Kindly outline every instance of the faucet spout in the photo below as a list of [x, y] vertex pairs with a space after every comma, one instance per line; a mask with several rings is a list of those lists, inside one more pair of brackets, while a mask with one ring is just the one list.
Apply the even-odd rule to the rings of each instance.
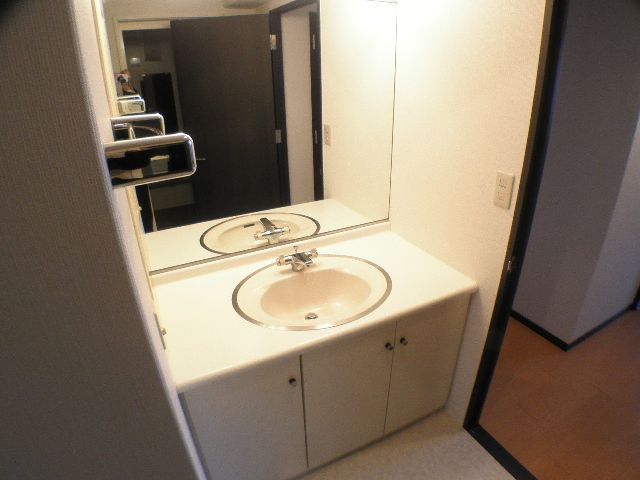
[[294, 254], [294, 258], [295, 256], [299, 261], [303, 263], [305, 267], [309, 267], [313, 262], [311, 255], [311, 252], [301, 252], [303, 253], [298, 253]]
[[294, 247], [295, 250], [293, 254], [279, 256], [276, 260], [276, 264], [280, 266], [290, 265], [295, 272], [299, 272], [309, 267], [313, 264], [313, 258], [315, 258], [319, 255], [316, 248], [303, 252], [298, 252], [296, 247]]
[[257, 240], [262, 240], [266, 239], [269, 245], [271, 245], [279, 242], [280, 237], [290, 231], [290, 227], [285, 224], [281, 227], [277, 227], [274, 223], [265, 217], [259, 218], [263, 228], [263, 231], [256, 232], [253, 237]]

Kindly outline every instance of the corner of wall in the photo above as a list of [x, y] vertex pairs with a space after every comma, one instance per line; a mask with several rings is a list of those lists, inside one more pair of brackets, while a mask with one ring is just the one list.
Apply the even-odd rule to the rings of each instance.
[[[132, 290], [137, 302], [141, 320], [144, 324], [147, 339], [155, 360], [165, 394], [170, 404], [173, 415], [196, 475], [200, 478], [204, 478], [204, 473], [194, 446], [192, 438], [173, 383], [155, 321], [153, 300], [148, 276], [142, 256], [139, 234], [135, 227], [127, 192], [123, 189], [114, 190], [106, 180], [107, 194], [111, 198], [112, 213], [120, 242], [120, 246], [125, 259]], [[93, 119], [97, 128], [96, 142], [100, 143], [113, 140], [110, 119], [112, 111], [106, 86], [105, 75], [103, 71], [104, 64], [101, 60], [100, 42], [94, 16], [98, 11], [91, 8], [89, 2], [78, 0], [72, 0], [74, 8], [76, 31], [88, 95]], [[106, 167], [102, 165], [104, 178], [107, 179]]]
[[[559, 70], [555, 86], [555, 100], [544, 171], [530, 237], [514, 307], [523, 315], [568, 344], [628, 306], [637, 287], [638, 267], [634, 250], [637, 239], [636, 216], [628, 209], [639, 200], [625, 183], [630, 171], [632, 144], [637, 125], [640, 100], [638, 44], [640, 40], [640, 11], [634, 1], [618, 2], [615, 8], [606, 8], [598, 2], [573, 2], [569, 4]], [[625, 212], [626, 222], [616, 212]]]
[[639, 117], [628, 161], [604, 241], [583, 305], [572, 333], [572, 341], [580, 337], [630, 306], [634, 299], [640, 285], [640, 217], [637, 212], [640, 205], [640, 135], [640, 117]]

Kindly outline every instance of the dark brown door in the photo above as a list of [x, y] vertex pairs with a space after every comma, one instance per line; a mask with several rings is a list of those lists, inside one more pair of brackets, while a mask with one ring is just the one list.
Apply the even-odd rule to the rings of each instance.
[[275, 139], [274, 105], [268, 15], [248, 15], [242, 16], [190, 19], [171, 21], [179, 94], [184, 130], [193, 137], [197, 157], [205, 159], [198, 162], [198, 169], [194, 176], [194, 192], [200, 221], [281, 206], [280, 185]]

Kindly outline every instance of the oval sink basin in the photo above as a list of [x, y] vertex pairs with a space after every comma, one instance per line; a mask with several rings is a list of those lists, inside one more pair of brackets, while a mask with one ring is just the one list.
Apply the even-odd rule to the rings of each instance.
[[354, 257], [335, 255], [319, 255], [311, 266], [299, 272], [295, 272], [288, 266], [270, 265], [258, 270], [244, 279], [234, 290], [232, 300], [235, 310], [245, 319], [253, 323], [270, 328], [286, 330], [306, 330], [327, 328], [347, 323], [362, 317], [379, 307], [386, 299], [390, 293], [392, 284], [391, 279], [384, 269], [366, 260]]
[[259, 219], [266, 218], [278, 228], [288, 227], [288, 232], [280, 235], [278, 239], [272, 238], [272, 242], [292, 240], [317, 234], [320, 228], [319, 223], [314, 219], [304, 215], [289, 213], [264, 212], [236, 217], [219, 223], [208, 229], [201, 235], [200, 242], [202, 247], [212, 252], [221, 254], [232, 253], [269, 245], [269, 239], [255, 239], [254, 235], [259, 232], [264, 232], [264, 227]]

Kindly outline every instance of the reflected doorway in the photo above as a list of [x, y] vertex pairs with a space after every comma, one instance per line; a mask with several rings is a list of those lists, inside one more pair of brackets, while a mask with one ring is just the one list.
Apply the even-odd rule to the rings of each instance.
[[214, 219], [323, 199], [321, 119], [320, 38], [317, 2], [304, 0], [285, 5], [266, 14], [130, 22], [120, 25], [123, 55], [131, 78], [130, 86], [146, 100], [148, 112], [158, 112], [164, 116], [167, 132], [184, 131], [195, 139], [198, 170], [192, 177], [136, 189], [146, 233]]

